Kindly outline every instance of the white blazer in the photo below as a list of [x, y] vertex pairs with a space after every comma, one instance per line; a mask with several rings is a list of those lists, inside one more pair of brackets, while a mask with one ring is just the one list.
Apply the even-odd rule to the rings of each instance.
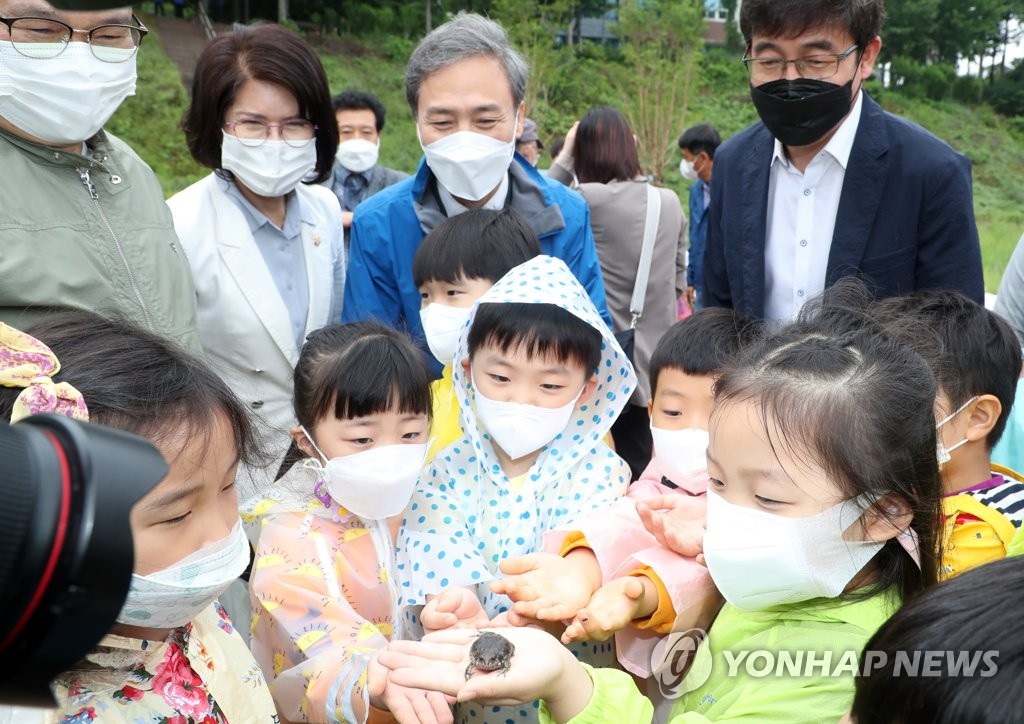
[[[292, 405], [293, 371], [299, 353], [288, 312], [241, 209], [227, 194], [228, 182], [212, 174], [168, 199], [176, 230], [191, 266], [196, 295], [198, 333], [207, 358], [239, 398], [268, 425], [261, 438], [269, 461], [266, 468], [237, 475], [240, 502], [263, 491], [272, 481], [290, 444], [289, 430], [295, 423]], [[340, 205], [334, 193], [322, 186], [300, 184], [296, 189], [307, 217], [314, 223], [303, 221], [301, 236], [310, 297], [304, 335], [327, 324], [339, 321], [345, 273], [345, 259]]]

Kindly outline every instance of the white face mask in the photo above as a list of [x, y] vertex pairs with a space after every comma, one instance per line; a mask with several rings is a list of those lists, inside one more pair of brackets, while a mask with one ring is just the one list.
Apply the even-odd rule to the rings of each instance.
[[317, 159], [316, 140], [312, 139], [301, 147], [294, 147], [281, 140], [267, 140], [258, 146], [247, 146], [231, 134], [224, 132], [222, 147], [221, 168], [234, 174], [245, 186], [258, 195], [266, 197], [280, 197], [295, 189], [303, 178], [315, 170]]
[[483, 427], [498, 446], [514, 461], [546, 446], [566, 428], [584, 388], [566, 405], [556, 408], [546, 408], [520, 403], [496, 401], [485, 397], [477, 387], [475, 393], [477, 415]]
[[683, 158], [680, 163], [679, 169], [683, 178], [689, 181], [695, 181], [700, 177], [694, 168], [693, 162]]
[[411, 498], [425, 462], [429, 444], [405, 444], [377, 446], [368, 450], [328, 460], [305, 429], [301, 428], [317, 452], [326, 463], [322, 466], [326, 479], [325, 484], [332, 498], [350, 512], [366, 520], [383, 520], [402, 513]]
[[461, 333], [469, 318], [471, 308], [458, 308], [436, 303], [432, 303], [420, 310], [421, 321], [428, 346], [436, 359], [444, 365], [452, 365]]
[[652, 426], [651, 430], [656, 458], [660, 465], [666, 469], [667, 477], [675, 483], [681, 483], [697, 477], [707, 477], [707, 450], [709, 442], [709, 431], [693, 428], [678, 430], [668, 430]]
[[127, 598], [117, 619], [119, 623], [150, 628], [173, 628], [185, 625], [211, 604], [245, 571], [250, 559], [250, 546], [239, 519], [228, 536], [199, 550], [166, 569], [144, 576], [133, 574]]
[[[467, 131], [460, 131], [443, 137], [428, 145], [423, 145], [421, 137], [420, 142], [427, 164], [440, 183], [455, 197], [471, 201], [479, 201], [493, 191], [507, 172], [512, 161], [515, 149], [515, 129], [518, 124], [518, 111], [513, 126], [512, 137], [506, 142], [483, 134]], [[419, 126], [416, 133], [420, 137]]]
[[820, 598], [836, 598], [883, 546], [884, 542], [843, 540], [843, 533], [860, 518], [869, 505], [864, 497], [844, 501], [818, 514], [801, 518], [786, 517], [729, 503], [712, 491], [708, 491], [707, 522], [704, 540], [704, 555], [714, 583], [729, 603], [742, 610], [761, 610], [772, 606]]
[[136, 50], [104, 48], [102, 52], [114, 57], [121, 54], [128, 59], [121, 62], [105, 62], [95, 57], [86, 42], [70, 42], [58, 57], [43, 59], [27, 57], [15, 50], [11, 41], [0, 41], [0, 116], [25, 133], [54, 145], [70, 145], [86, 141], [98, 132], [126, 98], [136, 92]]
[[364, 139], [350, 139], [340, 143], [336, 153], [336, 158], [339, 164], [350, 172], [361, 173], [375, 166], [378, 160], [379, 152], [379, 145]]
[[975, 396], [967, 401], [956, 410], [941, 421], [936, 426], [936, 452], [938, 465], [941, 468], [951, 460], [951, 453], [968, 442], [967, 437], [950, 447], [946, 449], [941, 436], [941, 428], [954, 418], [971, 404], [979, 398]]

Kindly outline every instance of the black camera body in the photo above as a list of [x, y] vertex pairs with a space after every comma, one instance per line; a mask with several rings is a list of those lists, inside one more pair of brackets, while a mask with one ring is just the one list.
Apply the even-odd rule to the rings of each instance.
[[142, 438], [102, 426], [79, 423], [59, 415], [34, 415], [12, 426], [0, 425], [0, 560], [0, 703], [33, 706], [54, 706], [50, 683], [54, 677], [83, 658], [111, 629], [127, 595], [134, 566], [134, 552], [129, 517], [132, 507], [168, 474], [168, 465], [152, 444]]

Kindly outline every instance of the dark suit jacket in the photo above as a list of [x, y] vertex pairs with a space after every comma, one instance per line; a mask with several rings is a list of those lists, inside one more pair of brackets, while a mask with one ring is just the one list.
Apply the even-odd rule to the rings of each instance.
[[[860, 121], [846, 170], [826, 272], [826, 288], [845, 276], [859, 275], [878, 296], [893, 296], [924, 288], [956, 289], [982, 304], [984, 291], [980, 248], [973, 210], [970, 161], [917, 125], [886, 112], [865, 93]], [[710, 219], [703, 271], [705, 305], [731, 307], [744, 314], [760, 319], [764, 315], [766, 226], [770, 166], [774, 148], [774, 137], [760, 122], [726, 141], [716, 152], [709, 211]]]

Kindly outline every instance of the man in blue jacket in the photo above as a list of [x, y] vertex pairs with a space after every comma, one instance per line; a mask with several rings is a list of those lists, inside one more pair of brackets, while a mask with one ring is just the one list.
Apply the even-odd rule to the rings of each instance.
[[703, 307], [701, 290], [703, 281], [702, 274], [703, 258], [708, 226], [708, 209], [710, 202], [710, 191], [715, 153], [721, 142], [720, 133], [710, 124], [699, 124], [686, 129], [677, 141], [683, 157], [680, 166], [680, 172], [684, 179], [693, 182], [689, 189], [689, 231], [690, 243], [687, 262], [687, 280], [686, 301], [695, 312]]
[[526, 116], [523, 102], [528, 76], [527, 65], [511, 46], [501, 26], [478, 15], [462, 13], [426, 36], [413, 53], [405, 70], [406, 91], [425, 156], [414, 176], [384, 190], [359, 205], [353, 220], [342, 322], [371, 319], [406, 328], [421, 341], [420, 295], [413, 281], [412, 262], [423, 236], [449, 217], [471, 208], [514, 209], [535, 230], [544, 253], [562, 258], [588, 292], [606, 322], [610, 321], [586, 203], [578, 194], [541, 176], [514, 148]]
[[847, 275], [861, 276], [877, 296], [897, 295], [924, 288], [953, 288], [982, 303], [984, 290], [980, 248], [973, 210], [970, 161], [925, 130], [885, 111], [862, 91], [881, 47], [882, 0], [744, 0], [739, 25], [746, 41], [752, 100], [762, 121], [722, 144], [716, 155], [707, 244], [704, 257], [704, 303], [708, 306], [728, 306], [756, 319], [791, 320], [808, 299]]

